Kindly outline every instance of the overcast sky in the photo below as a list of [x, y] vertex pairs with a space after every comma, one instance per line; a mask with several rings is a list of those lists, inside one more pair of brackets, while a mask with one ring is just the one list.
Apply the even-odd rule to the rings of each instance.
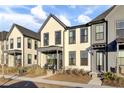
[[86, 23], [90, 21], [98, 15], [102, 13], [104, 11], [111, 7], [112, 6], [106, 6], [108, 5], [102, 6], [104, 5], [96, 6], [95, 5], [91, 6], [81, 5], [83, 6], [76, 5], [78, 6], [72, 5], [69, 6], [65, 5], [57, 5], [53, 6], [53, 5], [46, 6], [41, 5], [43, 6], [30, 5], [24, 6], [2, 6], [1, 4], [0, 9], [0, 31], [9, 31], [13, 23], [15, 23], [21, 25], [34, 31], [37, 32], [49, 14], [51, 13], [58, 17], [58, 18], [68, 26], [70, 26], [82, 24]]

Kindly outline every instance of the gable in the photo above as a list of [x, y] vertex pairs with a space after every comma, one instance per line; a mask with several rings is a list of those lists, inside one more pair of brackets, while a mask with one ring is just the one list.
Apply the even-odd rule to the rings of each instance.
[[8, 35], [7, 37], [10, 38], [18, 37], [22, 37], [23, 36], [21, 32], [20, 32], [16, 26], [13, 26], [11, 29], [11, 30]]

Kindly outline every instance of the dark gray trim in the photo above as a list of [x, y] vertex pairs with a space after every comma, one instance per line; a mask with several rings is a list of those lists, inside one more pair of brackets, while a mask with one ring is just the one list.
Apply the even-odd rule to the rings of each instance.
[[[106, 47], [106, 73], [108, 70], [108, 47]], [[106, 45], [108, 45], [108, 22], [106, 20]]]

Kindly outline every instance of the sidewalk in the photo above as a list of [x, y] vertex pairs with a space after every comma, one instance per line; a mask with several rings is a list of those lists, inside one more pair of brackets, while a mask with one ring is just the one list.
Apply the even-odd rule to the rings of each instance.
[[[61, 81], [51, 80], [43, 79], [42, 77], [40, 78], [41, 77], [32, 78], [21, 76], [23, 77], [15, 76], [5, 75], [6, 78], [10, 78], [16, 80], [29, 81], [41, 83], [52, 84], [65, 86], [70, 87], [79, 88], [77, 87], [88, 88], [113, 88], [109, 86], [92, 85], [90, 84], [85, 84], [70, 82]], [[0, 75], [1, 78], [3, 76], [1, 75]]]

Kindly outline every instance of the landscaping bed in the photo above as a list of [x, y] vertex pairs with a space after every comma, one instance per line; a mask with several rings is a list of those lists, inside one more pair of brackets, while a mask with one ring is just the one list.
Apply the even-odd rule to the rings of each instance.
[[[42, 76], [47, 74], [47, 71], [39, 66], [40, 65], [31, 65], [33, 66], [21, 67], [10, 67], [4, 66], [4, 74], [7, 75], [13, 75], [18, 74], [16, 75], [22, 76], [33, 77]], [[2, 74], [2, 68], [0, 65], [0, 74]]]
[[84, 70], [80, 71], [82, 70], [72, 69], [74, 70], [68, 70], [61, 72], [63, 73], [58, 73], [50, 77], [46, 78], [47, 79], [51, 80], [64, 81], [70, 82], [83, 83], [87, 84], [91, 79], [91, 77], [88, 72], [82, 71]]
[[116, 87], [124, 87], [124, 78], [120, 77], [119, 77], [116, 75], [112, 73], [108, 72], [106, 73], [104, 73], [104, 77], [102, 81], [102, 85], [106, 85]]

